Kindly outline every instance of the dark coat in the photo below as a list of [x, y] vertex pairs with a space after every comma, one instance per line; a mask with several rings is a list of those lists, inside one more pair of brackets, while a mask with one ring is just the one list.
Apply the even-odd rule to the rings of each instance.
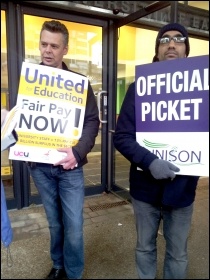
[[[115, 132], [113, 138], [115, 148], [126, 158], [131, 162], [130, 173], [130, 193], [132, 197], [138, 200], [158, 206], [165, 205], [175, 207], [187, 207], [194, 201], [196, 188], [199, 177], [197, 176], [176, 175], [175, 179], [172, 181], [168, 179], [157, 180], [153, 178], [148, 168], [152, 161], [157, 158], [157, 156], [144, 147], [140, 146], [136, 139], [135, 107], [135, 83], [132, 83], [128, 88], [118, 119]], [[137, 166], [143, 170], [141, 171], [137, 170]]]

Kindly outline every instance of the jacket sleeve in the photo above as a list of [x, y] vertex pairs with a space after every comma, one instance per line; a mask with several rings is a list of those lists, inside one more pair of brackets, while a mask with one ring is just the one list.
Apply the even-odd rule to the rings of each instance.
[[115, 132], [113, 136], [114, 145], [117, 150], [126, 158], [133, 164], [137, 165], [140, 169], [147, 170], [151, 162], [158, 157], [152, 153], [147, 149], [141, 146], [136, 140], [136, 129], [135, 106], [135, 83], [132, 83], [129, 87], [123, 102], [117, 122]]
[[90, 82], [88, 82], [88, 90], [86, 104], [86, 105], [83, 128], [81, 137], [76, 145], [72, 147], [73, 153], [78, 163], [83, 160], [93, 147], [95, 143], [96, 136], [98, 135], [99, 125], [100, 121], [99, 120], [99, 114], [97, 105], [96, 101]]

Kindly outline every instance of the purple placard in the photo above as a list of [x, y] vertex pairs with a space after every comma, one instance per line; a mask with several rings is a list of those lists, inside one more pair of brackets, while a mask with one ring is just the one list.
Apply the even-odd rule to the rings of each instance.
[[135, 83], [136, 87], [135, 92], [136, 132], [209, 132], [209, 55], [195, 57], [178, 59], [167, 61], [158, 62], [136, 66], [136, 70]]

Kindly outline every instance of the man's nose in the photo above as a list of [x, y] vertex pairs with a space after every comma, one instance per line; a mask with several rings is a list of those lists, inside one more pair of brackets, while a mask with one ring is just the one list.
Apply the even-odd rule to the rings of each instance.
[[46, 52], [51, 52], [51, 46], [49, 44], [46, 48]]
[[175, 46], [175, 42], [172, 38], [169, 43], [169, 47], [174, 47]]

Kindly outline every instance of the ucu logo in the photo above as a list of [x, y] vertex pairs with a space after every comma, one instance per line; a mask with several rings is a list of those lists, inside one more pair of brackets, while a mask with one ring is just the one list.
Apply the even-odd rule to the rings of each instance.
[[14, 151], [14, 155], [16, 156], [25, 157], [29, 157], [29, 153], [28, 152]]

